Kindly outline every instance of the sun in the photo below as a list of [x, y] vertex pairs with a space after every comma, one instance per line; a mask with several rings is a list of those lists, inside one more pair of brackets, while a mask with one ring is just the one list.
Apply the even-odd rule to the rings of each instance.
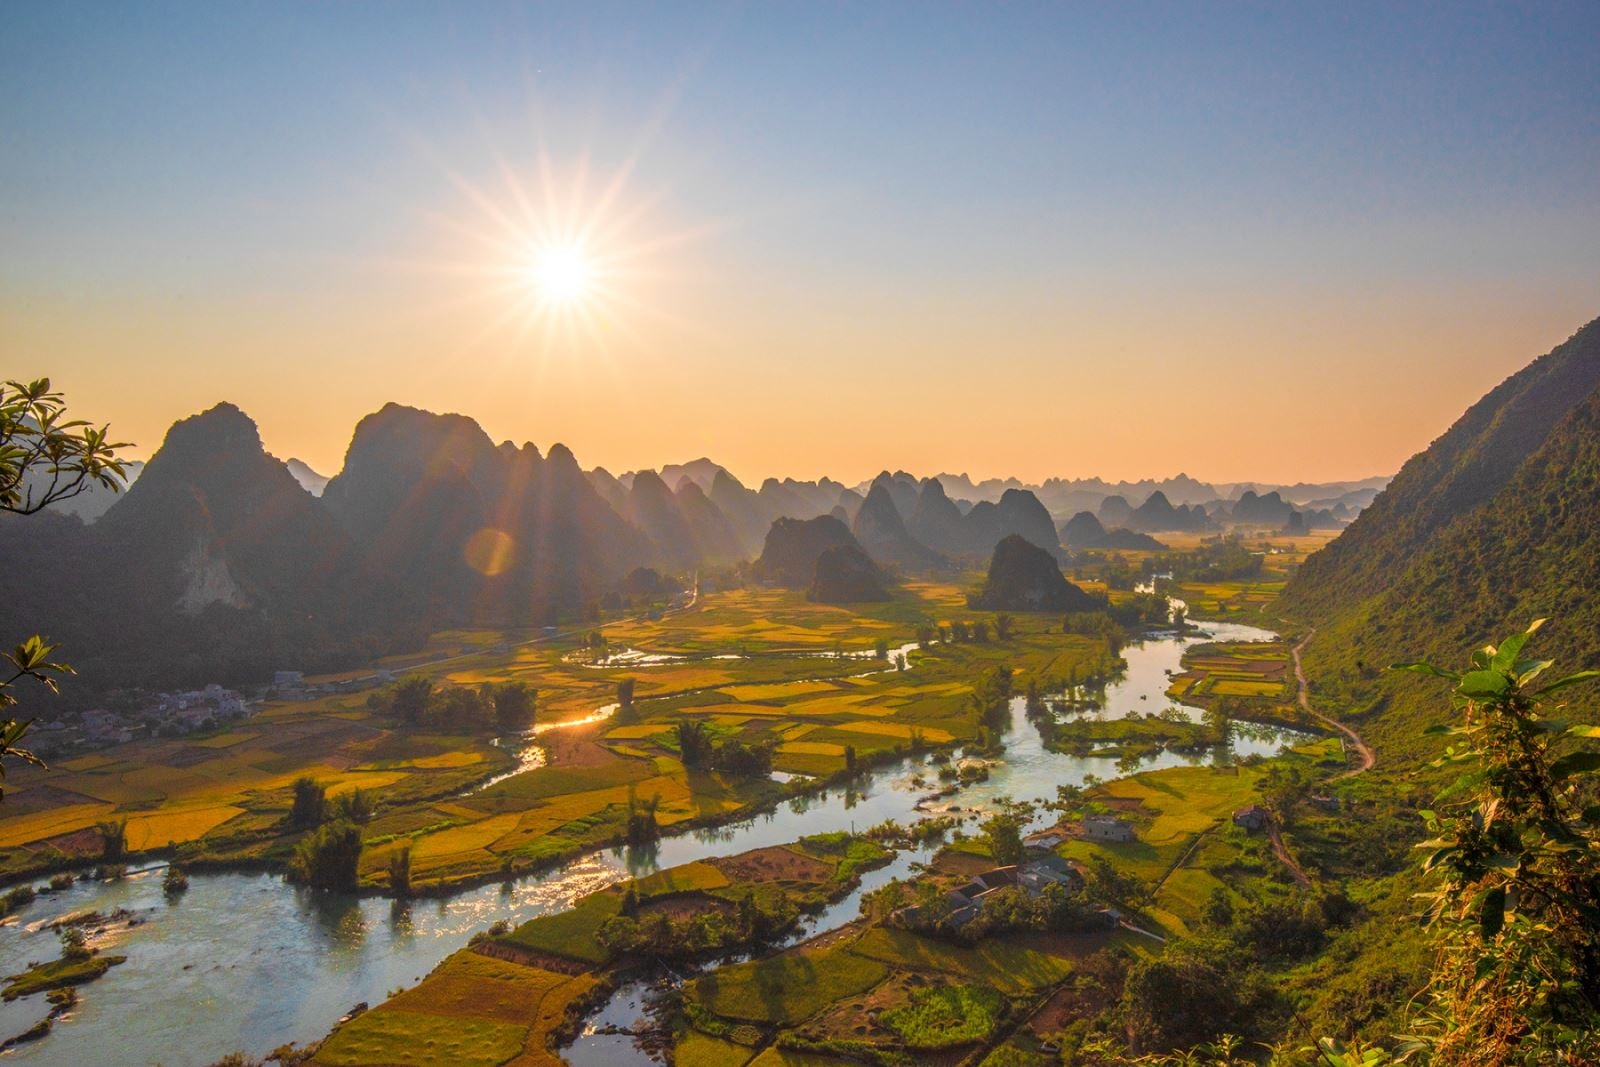
[[543, 245], [534, 249], [530, 256], [528, 279], [537, 298], [546, 304], [567, 305], [581, 303], [592, 294], [595, 283], [595, 269], [593, 261], [581, 244], [574, 243]]

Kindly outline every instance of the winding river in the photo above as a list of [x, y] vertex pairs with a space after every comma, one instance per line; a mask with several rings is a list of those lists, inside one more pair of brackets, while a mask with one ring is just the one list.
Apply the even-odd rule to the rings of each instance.
[[[51, 921], [77, 911], [126, 909], [141, 921], [96, 938], [102, 951], [127, 955], [127, 962], [83, 989], [81, 1002], [44, 1040], [7, 1051], [5, 1060], [34, 1064], [164, 1064], [169, 1067], [209, 1064], [233, 1049], [260, 1056], [283, 1043], [316, 1041], [354, 1004], [379, 1002], [398, 987], [412, 985], [475, 932], [502, 918], [515, 923], [570, 906], [575, 899], [623, 878], [678, 864], [788, 842], [804, 835], [919, 819], [918, 798], [937, 786], [917, 787], [910, 781], [918, 772], [931, 782], [937, 776], [918, 757], [882, 769], [854, 786], [795, 799], [750, 820], [663, 839], [647, 853], [621, 849], [596, 852], [543, 875], [412, 903], [313, 893], [263, 873], [193, 874], [188, 892], [170, 903], [163, 896], [160, 869], [143, 870], [115, 883], [82, 882], [40, 898], [0, 926], [0, 976], [60, 954]], [[984, 780], [949, 800], [971, 810], [1001, 797], [1053, 797], [1056, 785], [1116, 776], [1116, 763], [1103, 758], [1070, 756], [1046, 750], [1016, 698], [1003, 758]], [[1103, 716], [1117, 718], [1167, 707], [1168, 671], [1178, 671], [1183, 648], [1202, 640], [1271, 640], [1268, 630], [1216, 622], [1200, 633], [1155, 635], [1122, 650], [1128, 670], [1107, 688]], [[1237, 729], [1231, 753], [1192, 755], [1161, 752], [1139, 763], [1141, 770], [1276, 752], [1283, 743], [1303, 736], [1283, 729]], [[619, 1062], [626, 1035], [591, 1034], [567, 1052], [577, 1067]], [[20, 1033], [48, 1012], [43, 996], [0, 1005], [0, 1037]], [[803, 936], [839, 925], [857, 914], [859, 891], [809, 922]], [[926, 854], [908, 852], [866, 878], [863, 892], [905, 873]], [[625, 1025], [631, 1008], [623, 997], [607, 1008], [608, 1018]]]

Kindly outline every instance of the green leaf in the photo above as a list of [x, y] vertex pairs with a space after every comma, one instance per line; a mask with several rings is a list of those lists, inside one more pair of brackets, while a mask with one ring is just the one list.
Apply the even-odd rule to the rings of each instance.
[[1539, 675], [1554, 664], [1554, 660], [1539, 660], [1535, 661], [1520, 661], [1513, 667], [1513, 672], [1517, 679], [1519, 686], [1525, 687]]
[[1495, 670], [1476, 670], [1462, 676], [1456, 691], [1463, 696], [1473, 699], [1497, 699], [1503, 697], [1510, 688], [1510, 681], [1507, 676]]
[[1492, 658], [1490, 666], [1493, 670], [1501, 672], [1509, 672], [1516, 664], [1518, 655], [1531, 636], [1538, 623], [1525, 632], [1508, 638], [1498, 647]]
[[1484, 897], [1479, 916], [1480, 928], [1485, 939], [1493, 939], [1500, 931], [1504, 924], [1505, 888], [1498, 886], [1489, 890]]
[[1457, 673], [1444, 670], [1424, 662], [1394, 663], [1389, 668], [1390, 670], [1415, 672], [1453, 680], [1460, 678]]
[[1563, 678], [1546, 686], [1535, 692], [1534, 696], [1541, 698], [1549, 694], [1574, 685], [1600, 678], [1600, 670], [1585, 670]]
[[1567, 729], [1568, 736], [1592, 738], [1600, 738], [1600, 726], [1580, 724], [1579, 725], [1571, 726]]
[[1577, 775], [1588, 774], [1600, 769], [1600, 752], [1574, 752], [1560, 758], [1551, 763], [1550, 772], [1552, 779], [1560, 780]]

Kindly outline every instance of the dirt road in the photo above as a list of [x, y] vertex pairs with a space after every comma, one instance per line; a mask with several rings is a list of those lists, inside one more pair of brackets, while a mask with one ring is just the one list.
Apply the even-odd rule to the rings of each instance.
[[1319, 713], [1310, 704], [1306, 677], [1301, 663], [1301, 652], [1309, 643], [1316, 631], [1312, 628], [1300, 642], [1291, 649], [1294, 671], [1298, 687], [1298, 705], [1309, 715], [1345, 736], [1357, 753], [1357, 765], [1336, 777], [1341, 778], [1353, 777], [1371, 769], [1375, 763], [1375, 754], [1371, 748], [1354, 729], [1342, 722]]

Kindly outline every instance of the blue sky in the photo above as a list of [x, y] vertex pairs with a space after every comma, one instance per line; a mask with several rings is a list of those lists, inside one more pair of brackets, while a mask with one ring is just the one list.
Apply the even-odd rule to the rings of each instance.
[[[1110, 429], [1141, 412], [1098, 367], [1110, 355], [1180, 379], [1194, 361], [1223, 361], [1275, 436], [1290, 428], [1265, 413], [1327, 388], [1340, 348], [1287, 340], [1330, 328], [1344, 337], [1354, 373], [1394, 372], [1398, 391], [1416, 394], [1443, 369], [1460, 371], [1426, 398], [1424, 425], [1351, 454], [1348, 477], [1395, 467], [1475, 396], [1600, 311], [1600, 4], [1426, 4], [762, 5], [14, 4], [0, 13], [0, 341], [35, 354], [104, 414], [150, 438], [185, 409], [226, 393], [260, 418], [271, 444], [334, 466], [354, 419], [390, 397], [482, 414], [496, 435], [567, 440], [585, 460], [626, 467], [727, 447], [734, 470], [756, 477], [778, 461], [758, 443], [774, 424], [710, 419], [701, 440], [645, 416], [670, 383], [641, 369], [656, 352], [687, 378], [718, 382], [746, 409], [777, 393], [822, 401], [797, 373], [853, 375], [872, 352], [900, 370], [863, 372], [862, 389], [893, 390], [908, 366], [953, 378], [978, 358], [1065, 395], [1087, 382], [1109, 413], [1052, 461], [1044, 434], [977, 450], [976, 473], [1161, 473], [1187, 465], [1213, 477], [1336, 476], [1335, 463], [1308, 449], [1249, 471], [1250, 442], [1214, 442], [1186, 462], [1176, 429], [1143, 450]], [[586, 157], [598, 175], [622, 171], [657, 231], [699, 235], [656, 266], [684, 283], [660, 300], [698, 329], [635, 321], [629, 351], [531, 355], [514, 374], [521, 337], [493, 340], [472, 355], [500, 385], [519, 388], [520, 415], [468, 390], [430, 383], [421, 334], [386, 335], [382, 309], [414, 303], [419, 283], [375, 267], [434, 255], [437, 219], [478, 219], [465, 188], [504, 201], [497, 157], [522, 174], [536, 150], [564, 165]], [[278, 378], [327, 371], [341, 395], [294, 418]], [[135, 365], [182, 378], [185, 388], [100, 390], [96, 373]], [[860, 462], [925, 470], [960, 460], [932, 447]], [[883, 425], [860, 441], [888, 454], [914, 428], [878, 406]], [[920, 412], [947, 413], [963, 394], [930, 384], [910, 390]], [[1322, 436], [1366, 410], [1352, 394], [1309, 429]], [[623, 434], [594, 422], [620, 402], [641, 423]], [[584, 361], [604, 363], [606, 393], [583, 394]], [[838, 470], [853, 452], [821, 448], [818, 468]], [[1082, 454], [1092, 439], [1118, 445], [1102, 462]], [[564, 411], [540, 399], [555, 392], [578, 396]], [[431, 341], [464, 328], [445, 316]], [[777, 424], [805, 427], [803, 407]]]

